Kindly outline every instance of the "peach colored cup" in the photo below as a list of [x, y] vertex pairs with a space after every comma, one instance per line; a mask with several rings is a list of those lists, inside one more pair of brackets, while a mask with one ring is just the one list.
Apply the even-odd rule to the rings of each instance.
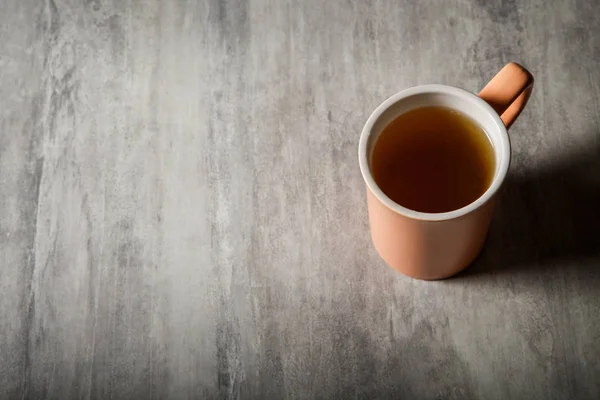
[[[359, 161], [362, 174], [367, 186], [368, 211], [373, 243], [382, 258], [392, 267], [410, 277], [429, 280], [446, 278], [457, 273], [469, 265], [481, 251], [489, 226], [494, 206], [494, 199], [506, 176], [510, 162], [511, 150], [507, 130], [516, 119], [527, 102], [533, 87], [533, 78], [529, 72], [516, 63], [509, 63], [485, 87], [478, 96], [462, 89], [443, 85], [427, 85], [415, 87], [399, 92], [382, 103], [370, 116], [362, 132], [359, 145]], [[475, 201], [457, 210], [441, 213], [424, 213], [411, 210], [396, 203], [383, 193], [374, 180], [370, 168], [373, 147], [383, 129], [398, 116], [410, 110], [427, 106], [442, 106], [451, 108], [466, 114], [479, 123], [486, 132], [494, 148], [496, 163], [494, 179], [485, 193]]]

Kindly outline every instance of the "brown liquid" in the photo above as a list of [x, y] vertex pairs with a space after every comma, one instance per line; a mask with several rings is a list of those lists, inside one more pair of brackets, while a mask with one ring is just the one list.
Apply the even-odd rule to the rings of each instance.
[[395, 202], [407, 208], [417, 211], [431, 213], [447, 212], [461, 208], [473, 202], [485, 192], [493, 180], [495, 168], [495, 161], [493, 148], [486, 134], [478, 124], [465, 115], [457, 111], [442, 107], [425, 107], [410, 111], [398, 117], [387, 126], [380, 135], [373, 149], [371, 167], [375, 181], [385, 194]]

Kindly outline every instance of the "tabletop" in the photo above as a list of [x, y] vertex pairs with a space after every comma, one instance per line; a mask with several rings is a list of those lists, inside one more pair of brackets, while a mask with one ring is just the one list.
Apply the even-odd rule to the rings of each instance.
[[[487, 2], [482, 0], [393, 1], [151, 0], [10, 0], [0, 3], [0, 399], [341, 398], [600, 399], [600, 77], [600, 2], [572, 0]], [[391, 94], [415, 85], [438, 82], [478, 92], [504, 64], [513, 61], [523, 64], [537, 79], [529, 104], [511, 130], [512, 162], [482, 254], [467, 270], [452, 279], [430, 282], [411, 279], [384, 265], [370, 242], [364, 185], [356, 159], [359, 135], [371, 111]]]

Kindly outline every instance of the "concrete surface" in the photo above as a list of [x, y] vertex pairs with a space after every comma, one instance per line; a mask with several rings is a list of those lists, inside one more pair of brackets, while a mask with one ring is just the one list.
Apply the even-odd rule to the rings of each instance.
[[[600, 399], [600, 68], [600, 3], [591, 1], [321, 1], [4, 0], [0, 4], [0, 399], [316, 398], [567, 399]], [[386, 267], [370, 244], [363, 186], [356, 157], [358, 136], [370, 112], [388, 96], [406, 87], [426, 83], [446, 83], [477, 91], [508, 61], [519, 61], [533, 72], [537, 82], [529, 106], [511, 130], [513, 161], [485, 250], [472, 267], [454, 279], [434, 283], [411, 280]]]

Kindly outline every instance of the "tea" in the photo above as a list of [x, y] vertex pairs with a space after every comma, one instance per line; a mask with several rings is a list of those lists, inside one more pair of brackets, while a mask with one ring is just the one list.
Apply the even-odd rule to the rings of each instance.
[[396, 118], [383, 130], [374, 146], [371, 159], [372, 174], [377, 184], [386, 195], [395, 202], [411, 210], [430, 213], [440, 213], [459, 209], [473, 202], [485, 192], [492, 182], [495, 169], [495, 160], [493, 147], [484, 130], [469, 117], [457, 111], [442, 107], [424, 107], [412, 110]]

